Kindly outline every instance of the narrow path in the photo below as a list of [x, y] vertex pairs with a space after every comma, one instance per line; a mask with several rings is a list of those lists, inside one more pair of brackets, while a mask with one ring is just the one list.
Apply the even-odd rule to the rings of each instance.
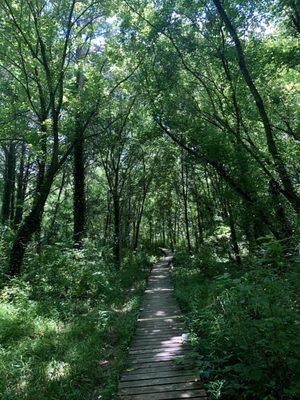
[[[137, 328], [129, 354], [128, 362], [129, 366], [122, 376], [119, 386], [118, 398], [125, 400], [154, 400], [177, 399], [206, 399], [206, 394], [201, 385], [195, 378], [195, 373], [185, 357], [188, 351], [188, 345], [183, 343], [184, 325], [181, 321], [181, 313], [173, 293], [173, 288], [169, 271], [169, 264], [172, 258], [171, 254], [165, 250], [167, 255], [154, 265], [149, 280], [148, 286], [145, 292], [137, 324]], [[176, 362], [182, 359], [180, 363]]]

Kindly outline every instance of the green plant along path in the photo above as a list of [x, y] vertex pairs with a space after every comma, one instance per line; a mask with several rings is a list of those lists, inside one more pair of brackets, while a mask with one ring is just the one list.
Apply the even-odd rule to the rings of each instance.
[[90, 400], [115, 399], [135, 330], [140, 303], [152, 265], [160, 255], [159, 248], [168, 248], [175, 255], [171, 271], [174, 289], [189, 335], [189, 355], [206, 394], [212, 400], [296, 400], [300, 398], [299, 247], [300, 179], [299, 68], [300, 8], [295, 0], [115, 0], [0, 0], [0, 400]]

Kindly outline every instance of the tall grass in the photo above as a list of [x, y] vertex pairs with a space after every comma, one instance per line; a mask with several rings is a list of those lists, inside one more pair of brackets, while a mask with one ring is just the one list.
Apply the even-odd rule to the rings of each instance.
[[149, 257], [143, 254], [125, 258], [121, 271], [117, 272], [113, 267], [105, 262], [102, 252], [90, 246], [81, 252], [52, 246], [45, 249], [41, 255], [29, 257], [28, 264], [22, 277], [13, 281], [2, 289], [0, 311], [0, 400], [47, 400], [112, 399], [117, 387], [118, 378], [124, 366], [128, 348], [134, 329], [140, 298], [143, 292], [150, 265]]

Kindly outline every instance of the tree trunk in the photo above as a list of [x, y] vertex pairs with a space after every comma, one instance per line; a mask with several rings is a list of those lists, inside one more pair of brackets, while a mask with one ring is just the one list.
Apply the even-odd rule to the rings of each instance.
[[162, 221], [162, 237], [163, 247], [166, 247], [166, 238], [165, 223], [165, 214], [163, 214]]
[[197, 222], [198, 238], [197, 242], [199, 246], [203, 244], [203, 232], [202, 221], [201, 214], [200, 205], [197, 198], [197, 205], [196, 203], [197, 211]]
[[140, 207], [138, 211], [137, 219], [136, 223], [134, 239], [133, 250], [136, 250], [138, 246], [139, 240], [140, 228], [143, 215], [145, 200], [146, 200], [147, 192], [145, 189], [142, 198]]
[[[132, 196], [130, 194], [129, 196], [126, 210], [126, 214], [124, 218], [124, 242], [126, 247], [128, 248], [132, 245], [134, 234], [134, 225], [132, 228], [132, 203], [131, 205], [132, 200]], [[131, 235], [132, 232], [132, 237]], [[133, 229], [133, 233], [132, 231]]]
[[270, 180], [269, 185], [269, 192], [271, 196], [276, 217], [279, 224], [279, 231], [281, 232], [282, 238], [282, 239], [287, 238], [288, 238], [293, 235], [293, 230], [288, 219], [287, 218], [282, 202], [282, 197], [281, 199], [280, 193], [276, 184], [277, 183], [272, 180]]
[[234, 220], [230, 206], [228, 208], [229, 225], [230, 229], [232, 246], [235, 258], [235, 261], [239, 264], [241, 264], [241, 259], [240, 252], [235, 225]]
[[54, 171], [50, 171], [45, 178], [42, 186], [36, 196], [34, 203], [30, 212], [24, 219], [17, 231], [13, 244], [10, 255], [9, 264], [9, 268], [8, 273], [10, 277], [18, 276], [20, 274], [24, 256], [28, 244], [32, 238], [33, 234], [37, 232], [40, 226], [44, 209], [45, 204], [50, 191], [53, 180], [55, 175]]
[[110, 196], [108, 192], [107, 194], [107, 206], [105, 222], [103, 237], [103, 241], [104, 247], [107, 243], [107, 239], [109, 235], [109, 229], [111, 225], [111, 207]]
[[113, 198], [114, 219], [114, 259], [115, 267], [116, 269], [120, 269], [121, 265], [121, 244], [120, 231], [121, 233], [120, 226], [120, 203], [118, 194], [114, 193]]
[[296, 1], [298, 0], [291, 0], [288, 2], [290, 9], [291, 7], [291, 18], [295, 28], [298, 34], [300, 34], [300, 7], [299, 2]]
[[154, 242], [153, 226], [153, 222], [152, 217], [151, 215], [148, 220], [149, 224], [149, 231], [150, 241], [151, 247]]
[[257, 244], [255, 239], [254, 230], [254, 217], [247, 207], [246, 203], [242, 210], [241, 217], [243, 231], [247, 242], [247, 245], [249, 253], [253, 252], [254, 249]]
[[59, 189], [58, 195], [55, 207], [50, 225], [47, 237], [46, 238], [47, 243], [51, 243], [50, 242], [56, 231], [55, 230], [55, 224], [57, 217], [58, 211], [59, 211], [61, 195], [62, 195], [65, 182], [65, 176], [66, 174], [64, 169], [62, 176], [61, 183]]
[[76, 140], [74, 144], [73, 157], [73, 183], [74, 187], [73, 202], [73, 236], [74, 244], [76, 248], [81, 248], [83, 244], [83, 240], [85, 232], [86, 214], [85, 184], [85, 173], [84, 140], [81, 127], [78, 124], [76, 135]]
[[9, 220], [13, 214], [11, 208], [14, 204], [15, 180], [15, 144], [11, 143], [6, 147], [4, 148], [5, 156], [5, 164], [4, 183], [4, 187], [2, 205], [2, 224], [7, 224]]
[[23, 141], [21, 148], [21, 156], [19, 165], [19, 169], [17, 177], [17, 182], [16, 203], [14, 219], [14, 223], [13, 224], [16, 229], [20, 223], [22, 219], [23, 214], [24, 202], [26, 190], [27, 182], [27, 178], [28, 172], [25, 172], [25, 164], [26, 146], [24, 142]]
[[11, 225], [13, 224], [14, 217], [15, 213], [15, 187], [16, 181], [15, 183], [16, 175], [16, 147], [14, 146], [12, 153], [12, 166], [11, 183], [11, 187], [10, 206], [10, 213], [9, 217]]
[[189, 223], [188, 208], [188, 203], [187, 182], [187, 167], [186, 163], [184, 166], [184, 162], [182, 159], [181, 165], [181, 169], [182, 189], [183, 202], [184, 210], [184, 215], [185, 227], [187, 244], [188, 252], [191, 253], [192, 248], [191, 244], [190, 233]]

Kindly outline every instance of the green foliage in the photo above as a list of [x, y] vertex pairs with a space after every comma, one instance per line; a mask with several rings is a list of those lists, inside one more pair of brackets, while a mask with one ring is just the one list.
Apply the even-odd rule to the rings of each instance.
[[178, 249], [174, 274], [177, 296], [187, 315], [194, 345], [203, 357], [198, 360], [198, 369], [212, 398], [258, 400], [293, 399], [298, 396], [297, 370], [299, 324], [296, 282], [299, 278], [299, 246], [297, 252], [300, 201], [299, 156], [299, 11], [295, 1], [193, 0], [128, 1], [60, 0], [2, 0], [0, 4], [0, 126], [0, 193], [1, 211], [0, 244], [0, 395], [4, 400], [29, 399], [112, 399], [133, 330], [139, 299], [144, 287], [149, 260], [144, 253], [156, 253], [159, 246]]
[[3, 400], [27, 399], [34, 400], [82, 399], [111, 399], [116, 387], [119, 375], [124, 365], [127, 353], [127, 348], [134, 330], [139, 302], [148, 272], [149, 260], [145, 254], [134, 255], [124, 260], [121, 271], [117, 273], [112, 265], [105, 263], [100, 251], [90, 246], [80, 252], [55, 246], [45, 248], [40, 256], [30, 260], [30, 267], [21, 279], [15, 279], [1, 291], [0, 320], [0, 392]]
[[[299, 380], [299, 358], [300, 354], [299, 339], [299, 308], [297, 299], [300, 278], [297, 266], [285, 264], [285, 269], [279, 268], [273, 252], [274, 265], [270, 264], [270, 258], [268, 258], [268, 268], [261, 268], [264, 261], [260, 258], [248, 260], [243, 267], [227, 263], [222, 264], [215, 262], [215, 275], [206, 272], [206, 260], [201, 253], [192, 261], [182, 255], [176, 257], [173, 275], [176, 288], [176, 295], [181, 305], [187, 312], [187, 321], [192, 334], [192, 342], [199, 353], [197, 364], [200, 376], [205, 380], [207, 389], [213, 399], [296, 399], [300, 396]], [[209, 266], [211, 262], [211, 254], [207, 258]]]

